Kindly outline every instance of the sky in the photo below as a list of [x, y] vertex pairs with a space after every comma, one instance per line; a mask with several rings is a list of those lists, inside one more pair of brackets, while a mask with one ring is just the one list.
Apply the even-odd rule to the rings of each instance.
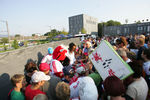
[[69, 30], [68, 17], [80, 14], [86, 14], [93, 17], [98, 18], [99, 23], [100, 22], [105, 22], [109, 20], [115, 20], [120, 22], [124, 24], [126, 19], [128, 19], [128, 23], [134, 23], [134, 21], [140, 20], [144, 20], [149, 19], [150, 22], [150, 0], [0, 0], [0, 35], [2, 34], [6, 34], [6, 25], [5, 21], [8, 21], [8, 25], [10, 33], [10, 35], [20, 34], [26, 36], [30, 36], [35, 33], [37, 33], [44, 34], [52, 29], [63, 30], [64, 28], [67, 32]]

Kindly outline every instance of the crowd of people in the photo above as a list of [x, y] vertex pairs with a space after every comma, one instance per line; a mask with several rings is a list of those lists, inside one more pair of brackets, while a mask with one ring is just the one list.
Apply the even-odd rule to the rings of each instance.
[[[133, 35], [135, 36], [129, 35], [131, 36], [104, 37], [100, 38], [100, 37], [95, 38], [89, 37], [81, 41], [81, 45], [77, 45], [72, 42], [67, 46], [60, 45], [55, 48], [49, 47], [48, 49], [48, 53], [41, 61], [39, 66], [33, 61], [29, 61], [25, 66], [24, 71], [24, 75], [20, 74], [16, 74], [11, 77], [11, 81], [14, 87], [14, 88], [9, 91], [8, 98], [10, 100], [150, 100], [150, 95], [149, 91], [150, 87], [150, 36], [142, 35]], [[108, 76], [104, 81], [101, 77], [97, 70], [92, 63], [89, 58], [89, 56], [100, 44], [102, 40], [107, 40], [112, 46], [124, 61], [130, 66], [134, 73], [126, 78], [127, 79], [121, 80], [115, 76]]]

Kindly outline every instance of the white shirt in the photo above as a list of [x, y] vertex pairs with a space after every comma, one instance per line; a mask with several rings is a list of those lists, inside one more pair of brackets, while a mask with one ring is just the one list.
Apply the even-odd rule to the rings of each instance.
[[78, 80], [70, 85], [70, 98], [74, 99], [72, 98], [78, 98], [79, 96], [79, 84], [82, 79], [82, 77], [79, 77]]
[[46, 55], [42, 60], [41, 63], [45, 63], [50, 64], [52, 59], [52, 55], [48, 55], [50, 54]]
[[74, 64], [74, 63], [76, 60], [74, 53], [75, 52], [70, 53], [69, 50], [66, 55], [70, 60], [70, 65]]
[[146, 75], [150, 75], [150, 61], [148, 61], [143, 64], [143, 68], [146, 74]]
[[63, 72], [63, 65], [60, 63], [61, 62], [55, 59], [53, 59], [50, 65], [51, 73], [51, 75], [54, 75], [54, 73], [61, 72]]
[[84, 76], [80, 82], [79, 87], [80, 87], [79, 90], [79, 94], [80, 100], [98, 100], [98, 93], [97, 88], [92, 78], [88, 76], [85, 76], [85, 78]]
[[73, 100], [75, 99], [78, 100], [79, 97], [80, 99], [81, 100], [97, 100], [98, 98], [98, 93], [97, 88], [92, 78], [88, 76], [83, 76], [85, 77], [79, 77], [78, 80], [70, 85], [70, 98]]
[[148, 87], [146, 82], [144, 78], [142, 77], [138, 80], [136, 80], [129, 85], [127, 90], [126, 93], [128, 95], [134, 99], [135, 100], [146, 100], [148, 92]]

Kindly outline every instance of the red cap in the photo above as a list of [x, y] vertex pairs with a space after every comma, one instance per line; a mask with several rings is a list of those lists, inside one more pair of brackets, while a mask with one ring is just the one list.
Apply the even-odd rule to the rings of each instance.
[[45, 71], [50, 70], [50, 66], [46, 63], [41, 63], [39, 67], [40, 72], [41, 71]]

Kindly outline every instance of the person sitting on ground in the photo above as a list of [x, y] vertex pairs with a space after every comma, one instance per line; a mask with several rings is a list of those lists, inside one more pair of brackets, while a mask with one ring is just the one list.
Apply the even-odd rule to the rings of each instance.
[[40, 71], [38, 71], [34, 73], [31, 78], [32, 83], [26, 87], [25, 94], [26, 100], [33, 100], [34, 97], [39, 94], [46, 94], [40, 90], [40, 87], [44, 85], [45, 81], [47, 81], [51, 78], [50, 77], [49, 75], [44, 75], [46, 74]]
[[42, 59], [41, 63], [46, 63], [50, 65], [52, 59], [53, 49], [54, 48], [49, 47], [48, 50], [48, 54]]
[[134, 71], [134, 74], [132, 76], [134, 81], [130, 84], [129, 85], [127, 88], [126, 94], [133, 98], [133, 100], [146, 100], [148, 92], [148, 88], [147, 84], [145, 80], [142, 76], [142, 70], [143, 72], [142, 67], [142, 63], [138, 61], [133, 61], [128, 63], [133, 71]]
[[25, 76], [21, 74], [15, 74], [12, 78], [11, 76], [11, 81], [14, 87], [12, 90], [11, 92], [10, 90], [9, 99], [12, 100], [25, 100], [25, 96], [24, 95], [22, 91], [21, 93], [21, 89], [25, 87], [26, 85], [26, 83]]
[[41, 63], [39, 67], [39, 70], [43, 72], [47, 75], [50, 75], [50, 66], [46, 63]]

